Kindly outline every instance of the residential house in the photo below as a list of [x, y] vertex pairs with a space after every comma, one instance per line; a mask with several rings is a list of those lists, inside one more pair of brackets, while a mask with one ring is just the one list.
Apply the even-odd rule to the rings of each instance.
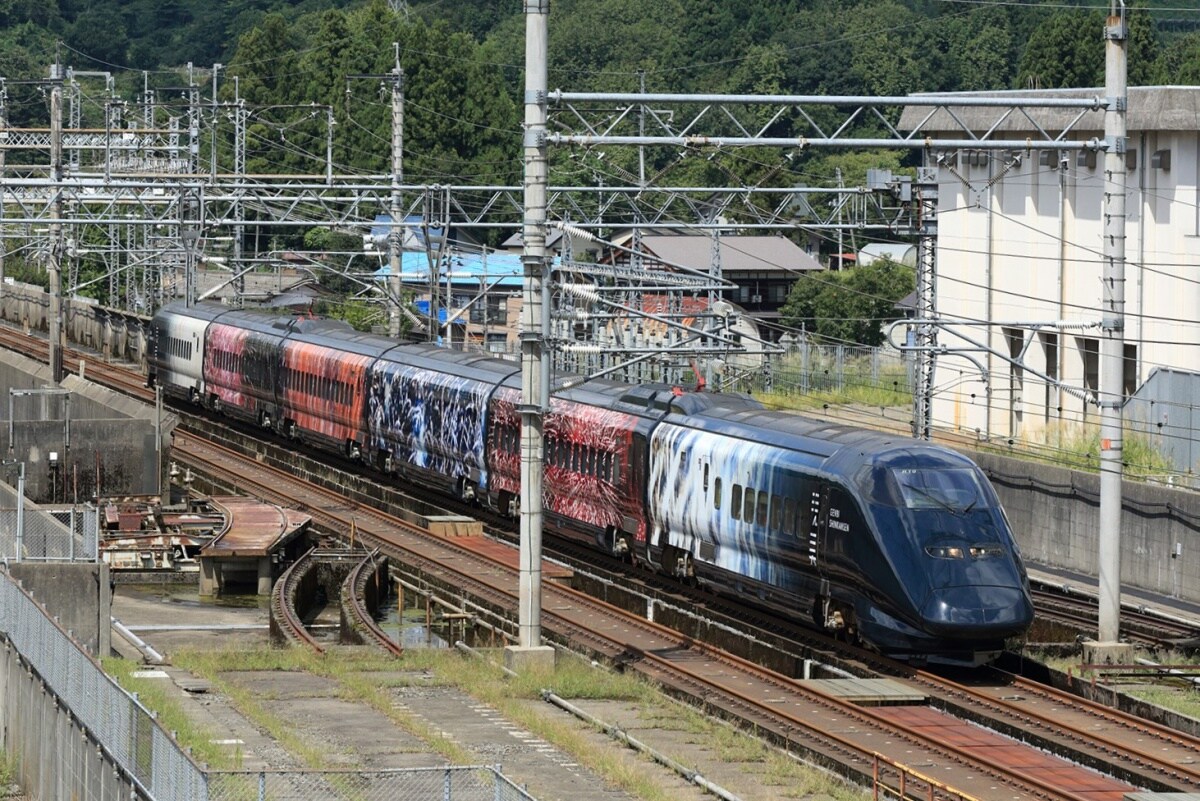
[[[646, 266], [670, 269], [678, 265], [708, 274], [715, 271], [714, 257], [719, 255], [721, 277], [735, 284], [734, 288], [721, 293], [724, 299], [737, 305], [757, 324], [760, 338], [777, 342], [782, 331], [779, 326], [780, 311], [797, 279], [824, 270], [818, 261], [789, 239], [775, 235], [722, 235], [717, 238], [720, 247], [714, 250], [712, 236], [700, 234], [643, 234], [640, 239], [640, 249]], [[604, 260], [627, 267], [634, 258], [628, 251], [613, 249]], [[615, 244], [632, 247], [633, 235], [628, 233], [614, 240]]]

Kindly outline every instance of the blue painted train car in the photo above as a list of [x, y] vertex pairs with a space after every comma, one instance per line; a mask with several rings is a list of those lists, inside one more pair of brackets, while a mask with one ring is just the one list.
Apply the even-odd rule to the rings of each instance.
[[741, 404], [670, 416], [654, 430], [648, 486], [652, 531], [648, 556], [671, 572], [758, 597], [763, 602], [896, 655], [974, 662], [987, 660], [1002, 648], [1006, 638], [1022, 634], [1032, 622], [1033, 612], [1022, 562], [996, 495], [980, 469], [964, 456], [936, 445], [784, 413], [750, 409]]

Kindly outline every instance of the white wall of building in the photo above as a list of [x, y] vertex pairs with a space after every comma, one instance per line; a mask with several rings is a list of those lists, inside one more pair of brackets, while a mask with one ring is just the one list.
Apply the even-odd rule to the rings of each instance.
[[[997, 438], [1036, 438], [1048, 425], [1098, 420], [1097, 408], [1077, 395], [1098, 386], [1098, 328], [1035, 327], [1033, 323], [1094, 323], [1100, 321], [1103, 263], [1104, 153], [1096, 153], [1095, 167], [1080, 162], [1076, 153], [1047, 152], [1047, 164], [1037, 149], [1017, 153], [951, 154], [940, 170], [936, 293], [942, 317], [998, 323], [990, 326], [964, 325], [956, 330], [1001, 352], [1023, 355], [1024, 371], [986, 353], [975, 353], [990, 377], [985, 384], [976, 366], [962, 357], [944, 356], [937, 361], [934, 425]], [[1137, 151], [1137, 167], [1127, 172], [1126, 343], [1136, 351], [1136, 361], [1126, 368], [1131, 392], [1158, 366], [1200, 372], [1200, 139], [1193, 124], [1190, 130], [1153, 130], [1154, 115], [1130, 115], [1151, 124], [1147, 130], [1130, 128], [1129, 147]], [[1049, 386], [1034, 373], [1056, 375], [1078, 391], [1073, 394]], [[1170, 150], [1170, 168], [1150, 166], [1153, 153]], [[1200, 88], [1172, 89], [1171, 96], [1184, 95], [1200, 106]], [[938, 340], [951, 348], [966, 343], [945, 331]], [[1103, 136], [1099, 131], [1078, 131], [1075, 137]]]

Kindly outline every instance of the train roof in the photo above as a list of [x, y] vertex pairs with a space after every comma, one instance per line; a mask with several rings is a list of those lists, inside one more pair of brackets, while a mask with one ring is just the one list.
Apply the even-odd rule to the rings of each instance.
[[948, 449], [906, 436], [877, 431], [791, 412], [750, 408], [741, 404], [725, 405], [717, 404], [691, 415], [673, 415], [667, 420], [672, 424], [773, 444], [786, 449], [804, 453], [816, 459], [828, 469], [849, 474], [861, 465], [883, 462], [900, 462], [919, 454], [926, 458], [937, 454], [946, 465], [971, 463], [968, 458]]
[[408, 343], [400, 344], [392, 342], [392, 347], [382, 356], [384, 360], [413, 367], [431, 370], [470, 379], [498, 383], [521, 369], [519, 363], [475, 352], [453, 350], [428, 343]]
[[181, 301], [163, 305], [154, 316], [159, 319], [161, 315], [168, 314], [193, 318], [206, 321], [210, 321], [224, 313], [229, 311], [228, 307], [216, 304], [202, 303], [189, 306]]

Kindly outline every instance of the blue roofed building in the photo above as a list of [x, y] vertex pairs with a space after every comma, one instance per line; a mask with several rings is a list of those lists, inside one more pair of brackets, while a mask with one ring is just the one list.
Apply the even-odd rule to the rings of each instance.
[[[450, 249], [440, 258], [435, 255], [437, 296], [434, 300], [444, 335], [448, 319], [451, 327], [450, 335], [455, 342], [481, 346], [497, 353], [515, 352], [523, 281], [523, 269], [520, 255], [508, 253], [481, 253]], [[401, 252], [401, 284], [413, 294], [418, 312], [428, 318], [432, 295], [430, 256], [422, 252]], [[375, 274], [377, 280], [386, 280], [391, 276], [390, 265], [385, 263]]]

